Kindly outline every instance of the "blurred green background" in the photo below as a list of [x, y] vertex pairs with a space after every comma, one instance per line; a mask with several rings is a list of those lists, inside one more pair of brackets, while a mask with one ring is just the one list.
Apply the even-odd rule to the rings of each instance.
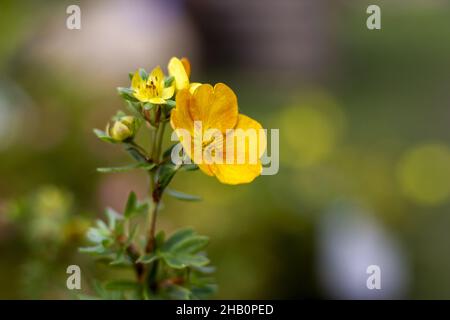
[[[103, 128], [111, 115], [125, 107], [114, 88], [129, 85], [128, 73], [142, 66], [148, 70], [159, 63], [164, 69], [171, 56], [187, 56], [191, 59], [193, 81], [226, 83], [237, 93], [240, 111], [259, 121], [266, 128], [280, 129], [280, 169], [276, 175], [259, 177], [252, 185], [226, 186], [200, 172], [178, 174], [174, 182], [176, 189], [204, 197], [201, 203], [187, 203], [167, 198], [157, 226], [168, 231], [188, 225], [211, 237], [210, 257], [217, 270], [218, 292], [215, 298], [242, 299], [325, 298], [450, 298], [450, 4], [446, 1], [356, 1], [298, 0], [207, 1], [203, 0], [153, 1], [0, 1], [0, 298], [74, 298], [74, 293], [66, 289], [66, 266], [77, 263], [82, 269], [82, 293], [88, 293], [92, 275], [108, 278], [107, 270], [76, 250], [84, 242], [83, 233], [94, 218], [101, 217], [106, 205], [121, 210], [131, 188], [143, 199], [146, 191], [146, 177], [137, 172], [103, 175], [94, 168], [131, 162], [119, 147], [104, 144], [93, 135], [92, 128]], [[66, 29], [66, 7], [77, 3], [81, 9], [82, 30]], [[381, 6], [381, 30], [368, 31], [366, 9], [370, 3]], [[381, 267], [381, 290], [366, 289], [367, 268], [370, 264]]]

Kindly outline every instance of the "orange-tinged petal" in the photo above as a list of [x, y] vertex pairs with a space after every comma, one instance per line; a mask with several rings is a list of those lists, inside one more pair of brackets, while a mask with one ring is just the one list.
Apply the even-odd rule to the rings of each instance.
[[191, 67], [189, 59], [185, 57], [183, 57], [182, 56], [181, 61], [185, 69], [186, 73], [189, 79], [191, 72]]
[[171, 111], [171, 115], [170, 119], [171, 125], [174, 130], [179, 129], [183, 129], [187, 130], [193, 134], [193, 119], [191, 118], [189, 110], [191, 101], [191, 95], [189, 90], [182, 90], [177, 93], [176, 98], [176, 107]]
[[217, 83], [214, 88], [208, 84], [201, 84], [195, 91], [189, 108], [191, 117], [194, 121], [202, 121], [203, 131], [212, 128], [217, 129], [225, 133], [227, 129], [232, 129], [236, 124], [238, 116], [238, 108], [236, 95], [234, 93], [229, 87], [222, 83]]
[[184, 89], [189, 88], [189, 78], [187, 73], [183, 64], [178, 58], [174, 57], [169, 61], [168, 67], [169, 75], [174, 77], [174, 81], [176, 86], [176, 90], [180, 90]]
[[197, 88], [202, 84], [200, 83], [190, 83], [189, 90], [192, 94], [194, 93]]

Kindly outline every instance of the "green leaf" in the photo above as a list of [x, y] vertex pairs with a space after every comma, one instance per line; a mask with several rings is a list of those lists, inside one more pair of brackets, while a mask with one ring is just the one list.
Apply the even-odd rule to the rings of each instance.
[[122, 219], [121, 215], [118, 213], [113, 209], [108, 207], [105, 211], [105, 215], [107, 216], [108, 226], [110, 230], [115, 230], [116, 226], [116, 220], [121, 219]]
[[117, 290], [121, 291], [134, 290], [138, 289], [140, 287], [139, 284], [133, 281], [129, 280], [117, 280], [115, 281], [111, 281], [105, 284], [104, 288], [107, 290]]
[[113, 266], [117, 266], [122, 265], [127, 266], [132, 265], [132, 264], [127, 257], [123, 251], [122, 252], [118, 252], [114, 260], [112, 260], [109, 264]]
[[144, 110], [148, 111], [154, 108], [155, 105], [151, 103], [147, 102], [143, 105]]
[[90, 228], [87, 233], [87, 237], [91, 242], [96, 243], [100, 243], [105, 240], [109, 238], [110, 234], [109, 230], [103, 230], [96, 228]]
[[109, 229], [105, 222], [102, 222], [104, 221], [98, 219], [97, 221], [96, 219], [96, 223], [99, 229], [100, 229], [107, 232], [108, 230], [109, 232]]
[[139, 119], [143, 121], [145, 121], [145, 119], [142, 114], [142, 106], [140, 102], [138, 102], [126, 100], [127, 108], [132, 114], [134, 116]]
[[211, 274], [215, 272], [216, 270], [217, 269], [213, 266], [201, 266], [197, 267], [193, 267], [193, 270], [197, 271], [203, 274]]
[[115, 115], [112, 118], [113, 121], [121, 121], [119, 120], [126, 116], [126, 114], [122, 111], [120, 110], [118, 111], [117, 111]]
[[189, 266], [194, 266], [199, 267], [204, 266], [209, 263], [209, 259], [203, 255], [181, 254], [174, 254], [166, 252], [161, 254], [161, 256], [169, 267], [176, 269], [181, 269], [185, 268]]
[[137, 197], [134, 191], [130, 192], [126, 205], [124, 213], [124, 215], [127, 219], [128, 218], [131, 216], [136, 207], [137, 201]]
[[162, 253], [161, 256], [167, 264], [170, 267], [176, 269], [181, 269], [187, 267], [187, 265], [182, 261], [173, 255], [169, 253]]
[[132, 216], [138, 215], [143, 213], [148, 212], [149, 206], [148, 202], [144, 202], [137, 204], [137, 205], [135, 209], [134, 214]]
[[193, 235], [195, 233], [193, 229], [189, 228], [185, 228], [183, 229], [177, 230], [176, 232], [171, 235], [171, 236], [166, 242], [163, 247], [164, 252], [165, 251], [170, 251], [174, 245], [188, 238]]
[[167, 292], [171, 299], [178, 300], [187, 300], [191, 299], [191, 291], [188, 289], [181, 286], [175, 285], [171, 285], [167, 290]]
[[172, 108], [176, 106], [176, 101], [168, 99], [167, 101], [166, 99], [166, 104], [170, 107]]
[[217, 285], [210, 283], [208, 284], [206, 284], [200, 287], [192, 287], [191, 289], [193, 298], [196, 299], [206, 299], [210, 296], [217, 292]]
[[131, 232], [130, 230], [129, 235], [127, 241], [126, 240], [125, 246], [127, 247], [131, 245], [134, 239], [137, 234], [137, 233], [139, 226], [140, 225], [136, 224], [131, 227]]
[[97, 168], [97, 171], [103, 173], [116, 173], [127, 172], [135, 169], [139, 169], [150, 170], [155, 167], [155, 163], [141, 162], [140, 163], [136, 163], [124, 166], [118, 167], [107, 167]]
[[155, 238], [156, 246], [157, 249], [163, 247], [165, 238], [165, 232], [162, 230], [158, 232]]
[[205, 236], [190, 236], [192, 237], [188, 237], [172, 246], [170, 251], [176, 253], [187, 253], [191, 254], [196, 253], [201, 250], [205, 248], [208, 244], [209, 242], [209, 238]]
[[137, 261], [142, 263], [147, 264], [151, 263], [159, 259], [160, 257], [160, 256], [154, 253], [150, 253], [152, 254], [147, 254], [140, 257]]
[[100, 297], [92, 296], [93, 295], [78, 294], [77, 297], [80, 300], [101, 300], [101, 298]]
[[165, 87], [167, 87], [171, 86], [172, 82], [174, 81], [174, 77], [173, 76], [169, 76], [165, 78]]
[[116, 225], [114, 229], [114, 233], [117, 235], [121, 235], [124, 234], [125, 229], [125, 225], [123, 217], [122, 215], [120, 220], [116, 220]]
[[207, 265], [209, 263], [209, 259], [205, 256], [201, 255], [183, 255], [179, 256], [176, 256], [185, 264], [191, 266], [199, 267]]
[[134, 146], [131, 144], [126, 144], [125, 146], [125, 150], [130, 154], [132, 158], [139, 162], [148, 163], [147, 161], [147, 157], [142, 153]]
[[136, 195], [133, 191], [129, 195], [126, 206], [125, 207], [124, 213], [124, 217], [128, 219], [132, 217], [133, 216], [140, 214], [147, 211], [148, 209], [148, 202], [138, 203]]
[[198, 252], [206, 247], [209, 241], [207, 237], [198, 235], [191, 229], [181, 229], [176, 232], [166, 241], [159, 254], [169, 267], [176, 269], [182, 269], [189, 266], [202, 267], [209, 263], [209, 259], [205, 256], [201, 254], [197, 254]]
[[176, 104], [174, 100], [166, 100], [166, 102], [163, 106], [162, 104], [162, 109], [164, 113], [165, 116], [163, 117], [166, 118], [168, 122], [170, 118], [171, 109], [175, 108]]
[[157, 176], [158, 186], [161, 192], [165, 189], [172, 179], [176, 173], [178, 169], [178, 167], [171, 163], [165, 163], [165, 164], [161, 166], [158, 172], [158, 178]]
[[135, 102], [139, 101], [134, 97], [134, 93], [133, 89], [124, 87], [118, 87], [117, 90], [120, 96], [126, 100]]
[[166, 193], [171, 196], [179, 200], [188, 201], [201, 201], [202, 199], [201, 197], [184, 193], [182, 192], [167, 188]]
[[194, 164], [184, 164], [181, 166], [181, 170], [186, 171], [194, 171], [199, 169], [198, 165]]
[[179, 144], [177, 143], [172, 145], [164, 151], [162, 155], [163, 159], [168, 158], [172, 157], [171, 156], [171, 155], [173, 148]]
[[81, 247], [77, 250], [81, 253], [101, 254], [105, 251], [104, 247], [102, 245], [98, 245], [96, 246], [85, 247]]
[[100, 139], [103, 141], [111, 143], [117, 143], [117, 141], [110, 137], [108, 134], [101, 130], [97, 129], [93, 129], [94, 134]]
[[144, 70], [146, 69], [140, 68], [138, 71], [140, 75], [143, 80], [147, 80], [148, 78], [148, 73]]

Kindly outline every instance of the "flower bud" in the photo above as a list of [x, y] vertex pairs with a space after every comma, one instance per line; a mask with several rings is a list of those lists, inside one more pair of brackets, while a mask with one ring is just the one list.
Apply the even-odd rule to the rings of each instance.
[[121, 142], [128, 139], [133, 137], [135, 135], [137, 126], [136, 123], [136, 119], [132, 116], [124, 116], [118, 120], [113, 123], [112, 127], [107, 129], [108, 133], [109, 133], [110, 137], [119, 142]]

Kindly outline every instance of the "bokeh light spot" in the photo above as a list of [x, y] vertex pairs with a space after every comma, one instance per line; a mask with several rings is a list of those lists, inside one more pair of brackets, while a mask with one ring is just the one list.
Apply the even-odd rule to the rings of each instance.
[[450, 150], [447, 145], [440, 143], [431, 143], [418, 146], [406, 152], [400, 162], [398, 169], [398, 177], [402, 190], [407, 197], [418, 203], [426, 205], [437, 205], [446, 201], [450, 194]]
[[317, 91], [306, 96], [283, 111], [281, 116], [280, 125], [282, 129], [281, 138], [286, 144], [285, 149], [288, 153], [283, 155], [282, 159], [292, 165], [300, 167], [307, 167], [319, 164], [333, 152], [342, 133], [345, 121], [343, 112], [329, 96], [319, 91]]

